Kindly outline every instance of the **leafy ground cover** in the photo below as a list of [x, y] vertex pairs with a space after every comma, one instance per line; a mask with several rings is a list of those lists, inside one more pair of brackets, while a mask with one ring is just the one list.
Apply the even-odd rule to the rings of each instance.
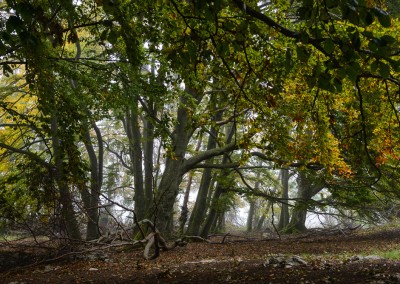
[[[43, 248], [17, 250], [18, 246], [10, 248], [10, 243], [4, 244], [0, 248], [0, 260], [3, 259], [0, 275], [0, 283], [400, 283], [400, 262], [398, 258], [400, 250], [400, 229], [387, 229], [378, 231], [361, 230], [350, 234], [338, 231], [334, 233], [316, 232], [276, 239], [250, 239], [228, 236], [223, 244], [221, 236], [209, 239], [214, 243], [190, 243], [184, 247], [178, 247], [170, 251], [163, 252], [159, 258], [149, 261], [142, 258], [143, 249], [128, 250], [115, 247], [92, 251], [86, 254], [69, 254], [49, 262], [37, 262], [49, 251]], [[20, 262], [15, 262], [17, 256]]]

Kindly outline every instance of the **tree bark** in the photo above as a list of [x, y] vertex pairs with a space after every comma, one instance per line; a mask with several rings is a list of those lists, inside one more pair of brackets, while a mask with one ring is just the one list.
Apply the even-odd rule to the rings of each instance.
[[[186, 189], [185, 190], [184, 198], [181, 210], [181, 215], [179, 219], [180, 223], [180, 234], [183, 234], [187, 220], [188, 214], [188, 204], [189, 198], [192, 182], [193, 176], [193, 172], [190, 172], [189, 175]], [[197, 152], [200, 150], [202, 142], [202, 132], [199, 136], [197, 145], [195, 151]]]
[[266, 217], [265, 213], [264, 215], [263, 213], [258, 221], [256, 228], [256, 231], [261, 231], [263, 228]]
[[[143, 135], [144, 141], [143, 145], [144, 153], [144, 192], [146, 208], [146, 219], [149, 212], [148, 211], [151, 206], [153, 202], [153, 175], [154, 165], [153, 161], [154, 149], [154, 126], [152, 122], [145, 118], [143, 122], [144, 124]], [[154, 114], [155, 110], [152, 106], [151, 110]], [[153, 104], [150, 102], [151, 106]]]
[[186, 85], [186, 94], [181, 96], [177, 114], [177, 122], [172, 137], [172, 152], [166, 161], [165, 168], [157, 191], [155, 203], [156, 209], [156, 222], [160, 232], [167, 235], [172, 232], [171, 228], [173, 208], [176, 198], [179, 192], [179, 185], [184, 174], [193, 169], [200, 163], [213, 157], [225, 154], [237, 148], [236, 143], [228, 143], [224, 146], [202, 152], [186, 160], [184, 159], [189, 141], [194, 131], [194, 125], [192, 125], [192, 117], [190, 112], [188, 106], [195, 104], [199, 104], [203, 96], [202, 94], [198, 94], [198, 91], [190, 88]]
[[290, 233], [303, 232], [307, 230], [305, 225], [307, 214], [308, 205], [313, 196], [322, 190], [325, 186], [324, 180], [320, 177], [318, 177], [313, 173], [309, 171], [299, 171], [297, 181], [298, 185], [298, 189], [297, 200], [293, 209], [291, 219], [287, 227], [282, 230], [286, 233]]
[[133, 107], [129, 108], [126, 112], [124, 120], [124, 126], [129, 142], [129, 150], [134, 180], [134, 207], [138, 220], [144, 219], [146, 214], [146, 203], [144, 190], [143, 175], [143, 165], [141, 139], [142, 135], [141, 134], [139, 122], [139, 116], [137, 112], [137, 105], [138, 103], [136, 99]]
[[[256, 210], [257, 200], [255, 200], [250, 197], [249, 200], [249, 204], [250, 206], [247, 221], [247, 231], [250, 232], [253, 230], [254, 223], [259, 223], [259, 220], [257, 220], [256, 215]], [[257, 179], [255, 183], [254, 189], [257, 191], [260, 189], [260, 180], [259, 182], [260, 176], [260, 172], [257, 172], [256, 179]]]
[[64, 222], [68, 237], [76, 240], [80, 240], [81, 238], [79, 227], [73, 206], [73, 199], [69, 189], [64, 170], [63, 163], [63, 158], [64, 154], [62, 152], [61, 142], [59, 138], [57, 111], [53, 110], [51, 121], [52, 143], [54, 160], [55, 162], [55, 180], [59, 190], [60, 195], [61, 211], [61, 215]]
[[211, 227], [211, 231], [220, 233], [224, 232], [226, 228], [225, 215], [226, 212], [222, 211], [217, 214], [213, 221], [213, 223]]
[[[203, 172], [202, 178], [200, 184], [198, 193], [194, 207], [192, 213], [190, 217], [189, 224], [187, 232], [188, 235], [198, 235], [203, 221], [205, 217], [206, 213], [207, 196], [211, 185], [212, 175], [212, 168], [206, 168]], [[211, 150], [216, 148], [217, 144], [216, 139], [218, 135], [218, 129], [214, 126], [210, 126], [210, 133], [208, 139], [207, 150]], [[217, 121], [221, 120], [223, 112], [219, 111], [213, 116], [213, 121]], [[214, 102], [214, 110], [216, 109], [216, 105]], [[213, 159], [209, 159], [208, 162], [212, 162]]]
[[255, 210], [255, 201], [250, 199], [249, 201], [249, 205], [250, 205], [247, 219], [246, 228], [247, 232], [251, 232], [253, 229], [253, 222]]
[[[203, 237], [207, 237], [212, 227], [212, 226], [216, 220], [218, 211], [216, 207], [216, 205], [217, 201], [224, 192], [226, 192], [226, 187], [225, 189], [224, 185], [219, 182], [218, 182], [213, 196], [210, 208], [208, 215], [206, 219], [200, 235]], [[230, 130], [229, 134], [227, 135], [227, 139], [226, 143], [229, 144], [231, 143], [233, 136], [235, 132], [235, 128], [233, 126]], [[226, 164], [229, 160], [229, 156], [225, 153], [222, 160], [222, 164]], [[221, 172], [221, 176], [226, 176], [230, 173], [225, 169], [224, 168]]]
[[87, 213], [88, 220], [87, 223], [87, 227], [86, 240], [91, 240], [96, 239], [100, 237], [100, 233], [98, 224], [99, 218], [99, 208], [101, 189], [103, 181], [103, 147], [102, 136], [100, 130], [94, 122], [92, 126], [95, 131], [99, 150], [98, 151], [98, 157], [96, 154], [93, 144], [91, 140], [89, 128], [85, 127], [85, 132], [84, 143], [89, 157], [91, 178], [90, 181], [90, 192], [85, 188], [83, 189], [81, 194]]
[[179, 230], [179, 234], [183, 234], [187, 220], [188, 214], [188, 204], [191, 187], [192, 183], [193, 175], [194, 174], [190, 173], [188, 178], [187, 185], [185, 190], [183, 203], [181, 209], [181, 214], [179, 220], [180, 225]]
[[202, 97], [197, 94], [195, 90], [192, 90], [186, 87], [186, 94], [181, 96], [177, 113], [177, 121], [173, 135], [173, 151], [166, 161], [165, 169], [160, 182], [156, 198], [156, 225], [162, 234], [167, 235], [172, 232], [172, 216], [174, 203], [179, 192], [179, 186], [185, 171], [182, 171], [182, 166], [190, 138], [194, 130], [190, 124], [191, 120], [188, 110], [187, 105], [189, 105], [189, 98], [195, 99], [199, 103]]
[[282, 190], [281, 197], [283, 201], [281, 204], [281, 211], [278, 226], [278, 230], [281, 230], [286, 227], [289, 223], [289, 208], [288, 204], [289, 192], [289, 173], [288, 169], [281, 169], [280, 173], [281, 177]]

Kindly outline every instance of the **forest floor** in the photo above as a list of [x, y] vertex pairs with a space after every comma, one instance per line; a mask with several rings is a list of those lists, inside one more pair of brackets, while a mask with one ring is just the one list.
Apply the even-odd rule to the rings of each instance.
[[[21, 251], [17, 250], [18, 246], [0, 244], [0, 259], [10, 258], [0, 268], [0, 283], [16, 284], [29, 283], [380, 283], [400, 283], [400, 228], [393, 228], [381, 230], [359, 230], [351, 232], [316, 232], [293, 236], [282, 236], [281, 240], [274, 238], [267, 239], [245, 238], [227, 235], [222, 244], [222, 236], [209, 238], [214, 243], [192, 243], [164, 252], [155, 260], [143, 260], [143, 249], [128, 250], [116, 247], [93, 251], [88, 254], [69, 254], [56, 260], [38, 263], [37, 260], [43, 257], [43, 249], [26, 248]], [[15, 262], [15, 257], [19, 257], [19, 263]]]

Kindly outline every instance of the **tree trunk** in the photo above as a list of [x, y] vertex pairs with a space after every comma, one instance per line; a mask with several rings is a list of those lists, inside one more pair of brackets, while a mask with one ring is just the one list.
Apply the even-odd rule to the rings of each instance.
[[258, 221], [256, 228], [256, 231], [261, 231], [263, 228], [266, 217], [266, 216], [267, 215], [263, 214]]
[[75, 214], [73, 206], [73, 201], [72, 196], [69, 190], [67, 179], [65, 175], [63, 164], [63, 158], [64, 154], [62, 152], [61, 142], [59, 138], [58, 122], [57, 113], [55, 109], [52, 115], [51, 126], [52, 138], [53, 154], [55, 162], [55, 180], [60, 192], [61, 214], [62, 218], [65, 223], [65, 227], [67, 232], [68, 237], [76, 240], [80, 240], [81, 238], [79, 227]]
[[[253, 223], [257, 223], [258, 225], [259, 219], [258, 221], [256, 217], [255, 219], [256, 214], [256, 210], [257, 200], [250, 198], [249, 200], [249, 204], [250, 206], [247, 221], [247, 231], [250, 232], [254, 229], [253, 227]], [[258, 170], [256, 177], [257, 180], [256, 180], [254, 188], [257, 192], [258, 191], [260, 187], [260, 183], [259, 181], [260, 177], [260, 173]]]
[[156, 197], [156, 216], [157, 226], [161, 232], [167, 234], [171, 233], [171, 227], [167, 227], [173, 223], [171, 218], [173, 211], [175, 201], [179, 191], [179, 185], [184, 174], [193, 169], [200, 163], [213, 157], [221, 155], [231, 151], [237, 148], [236, 143], [228, 143], [225, 146], [202, 152], [185, 160], [184, 158], [189, 141], [194, 131], [190, 112], [188, 106], [200, 103], [202, 95], [198, 95], [196, 91], [186, 86], [186, 94], [182, 95], [180, 101], [177, 113], [177, 122], [172, 137], [172, 149], [170, 154], [166, 161], [165, 169], [160, 182]]
[[137, 111], [137, 101], [135, 101], [135, 105], [131, 108], [126, 111], [124, 122], [124, 126], [129, 142], [129, 150], [133, 172], [134, 182], [134, 203], [135, 203], [134, 207], [137, 218], [140, 220], [144, 219], [146, 212], [146, 203], [144, 191], [143, 176], [143, 169], [142, 165], [143, 161], [142, 157], [141, 136], [139, 121], [139, 117]]
[[100, 197], [101, 189], [103, 181], [103, 146], [102, 137], [99, 129], [94, 122], [92, 126], [95, 131], [99, 150], [98, 151], [98, 158], [96, 155], [90, 135], [89, 129], [90, 128], [86, 127], [85, 132], [84, 143], [89, 157], [91, 177], [90, 182], [90, 194], [86, 188], [81, 191], [82, 199], [86, 208], [88, 220], [87, 223], [87, 229], [86, 240], [91, 240], [96, 239], [100, 237], [100, 233], [98, 224], [99, 218], [99, 209]]
[[[145, 118], [144, 121], [143, 137], [144, 139], [144, 171], [145, 172], [144, 179], [144, 190], [146, 209], [146, 219], [150, 212], [148, 212], [152, 205], [153, 201], [153, 175], [154, 165], [153, 161], [154, 149], [154, 126], [149, 120]], [[155, 111], [153, 107], [151, 110], [154, 116]], [[152, 105], [151, 101], [149, 105]]]
[[[198, 235], [200, 230], [201, 225], [205, 217], [206, 213], [207, 196], [211, 185], [212, 175], [212, 168], [206, 168], [203, 172], [202, 178], [200, 184], [198, 193], [194, 207], [192, 213], [190, 217], [189, 224], [187, 232], [188, 235]], [[207, 149], [208, 150], [216, 148], [217, 144], [218, 129], [214, 126], [211, 126], [208, 140]], [[223, 112], [219, 111], [214, 115], [213, 121], [219, 121], [222, 117]], [[216, 109], [216, 105], [214, 102], [214, 110]], [[207, 161], [211, 163], [213, 159]]]
[[191, 172], [189, 175], [186, 188], [185, 190], [183, 204], [182, 203], [181, 214], [179, 220], [180, 224], [179, 231], [180, 234], [183, 234], [187, 220], [188, 214], [188, 203], [191, 187], [193, 177], [193, 173]]
[[281, 197], [283, 201], [281, 204], [281, 211], [278, 226], [278, 230], [281, 230], [286, 227], [289, 223], [289, 208], [288, 204], [289, 192], [289, 171], [286, 169], [281, 169], [280, 173], [281, 175], [282, 192]]
[[[63, 159], [66, 154], [62, 143], [74, 143], [72, 142], [62, 141], [59, 136], [60, 135], [58, 119], [57, 101], [54, 96], [53, 104], [53, 108], [51, 120], [51, 130], [52, 136], [53, 152], [55, 163], [55, 178], [60, 192], [61, 214], [66, 227], [67, 233], [70, 238], [80, 240], [81, 236], [78, 223], [75, 214], [72, 195], [69, 189], [69, 186], [63, 164], [64, 163]], [[80, 58], [81, 52], [81, 48], [79, 38], [75, 43], [77, 48], [76, 59]], [[70, 84], [72, 89], [76, 90], [76, 81], [72, 79], [69, 79]], [[47, 80], [50, 78], [44, 78]]]
[[[222, 183], [218, 182], [213, 196], [210, 208], [208, 215], [206, 219], [200, 235], [204, 237], [207, 237], [211, 229], [213, 224], [216, 220], [218, 211], [216, 207], [217, 201], [220, 197], [226, 190], [226, 189]], [[233, 137], [235, 131], [235, 127], [232, 127], [229, 132], [227, 136], [227, 140], [226, 144], [230, 144]], [[222, 160], [222, 164], [226, 164], [229, 160], [229, 156], [225, 153]], [[222, 170], [221, 172], [221, 176], [228, 176], [229, 174], [228, 170]]]
[[214, 220], [214, 221], [211, 228], [212, 228], [211, 230], [212, 232], [221, 233], [225, 231], [226, 227], [225, 216], [225, 212], [219, 212]]
[[166, 162], [165, 169], [161, 179], [157, 196], [156, 221], [156, 225], [159, 229], [161, 233], [169, 235], [172, 231], [172, 227], [171, 229], [172, 221], [173, 206], [179, 191], [179, 185], [182, 179], [182, 175], [180, 174], [182, 158], [176, 160], [168, 158]]
[[216, 170], [212, 176], [211, 183], [207, 198], [206, 203], [206, 207], [208, 211], [211, 206], [213, 197], [216, 185], [216, 181], [218, 176], [218, 172], [217, 174]]
[[190, 118], [187, 106], [189, 103], [189, 95], [201, 102], [194, 91], [186, 88], [186, 94], [181, 96], [177, 113], [177, 122], [173, 136], [173, 151], [166, 160], [165, 169], [160, 182], [157, 194], [156, 207], [156, 216], [157, 226], [161, 233], [168, 235], [172, 232], [172, 220], [173, 206], [179, 191], [179, 186], [181, 182], [183, 174], [185, 173], [182, 169], [182, 165], [188, 144], [193, 131], [190, 126]]
[[255, 210], [255, 201], [250, 199], [249, 202], [250, 208], [249, 206], [249, 211], [247, 219], [246, 228], [247, 226], [247, 232], [251, 232], [253, 229], [253, 222]]
[[317, 177], [314, 173], [307, 171], [299, 171], [297, 180], [298, 186], [298, 194], [296, 202], [292, 212], [292, 216], [290, 221], [287, 227], [282, 230], [286, 233], [290, 233], [303, 232], [307, 230], [305, 225], [308, 207], [309, 203], [313, 196], [323, 189], [325, 186], [325, 182], [321, 177]]
[[[190, 172], [189, 174], [187, 186], [185, 191], [184, 198], [181, 210], [180, 223], [180, 234], [183, 234], [187, 220], [188, 214], [188, 203], [192, 182], [193, 176], [193, 172]], [[200, 150], [202, 142], [202, 132], [199, 136], [197, 145], [195, 151], [197, 152]]]

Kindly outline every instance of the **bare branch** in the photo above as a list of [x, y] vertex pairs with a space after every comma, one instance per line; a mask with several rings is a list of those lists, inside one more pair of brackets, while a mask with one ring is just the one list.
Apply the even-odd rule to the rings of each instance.
[[254, 156], [258, 157], [266, 161], [268, 161], [276, 163], [285, 166], [282, 168], [291, 167], [300, 167], [304, 166], [309, 169], [316, 170], [320, 170], [324, 168], [323, 164], [317, 163], [295, 162], [293, 162], [277, 159], [269, 157], [264, 154], [263, 153], [254, 151], [255, 152], [251, 152], [251, 155]]

